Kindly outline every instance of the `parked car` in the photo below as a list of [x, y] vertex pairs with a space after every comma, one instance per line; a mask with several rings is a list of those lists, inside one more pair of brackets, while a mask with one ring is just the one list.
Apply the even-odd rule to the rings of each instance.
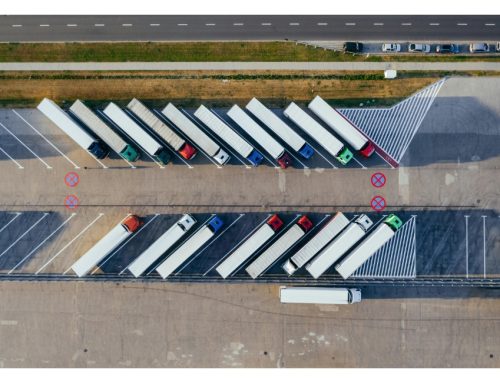
[[472, 43], [471, 45], [470, 43], [469, 49], [471, 53], [486, 53], [490, 51], [489, 46], [487, 43]]
[[410, 43], [408, 48], [409, 52], [420, 53], [418, 52], [425, 53], [429, 53], [431, 50], [431, 48], [429, 44]]
[[385, 52], [400, 52], [401, 50], [401, 45], [396, 43], [384, 43], [382, 46], [382, 51]]
[[345, 42], [343, 45], [343, 49], [345, 53], [359, 53], [363, 51], [363, 44], [359, 42]]
[[436, 46], [436, 52], [445, 54], [446, 53], [450, 53], [454, 54], [455, 53], [459, 53], [459, 48], [457, 44], [441, 44]]

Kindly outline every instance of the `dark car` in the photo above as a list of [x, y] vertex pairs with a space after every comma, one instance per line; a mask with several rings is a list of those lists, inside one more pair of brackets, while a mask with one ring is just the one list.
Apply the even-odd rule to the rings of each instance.
[[344, 52], [349, 53], [359, 53], [363, 51], [363, 44], [359, 42], [347, 42], [343, 44], [343, 48]]
[[436, 46], [436, 52], [439, 53], [458, 53], [459, 51], [458, 45], [454, 44], [442, 44]]

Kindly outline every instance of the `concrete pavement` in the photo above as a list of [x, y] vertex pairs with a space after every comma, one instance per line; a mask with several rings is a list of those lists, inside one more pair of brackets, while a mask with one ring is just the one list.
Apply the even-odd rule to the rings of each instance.
[[267, 70], [328, 71], [342, 70], [353, 71], [366, 71], [391, 69], [413, 71], [500, 71], [500, 62], [487, 62], [477, 61], [475, 62], [71, 62], [63, 63], [27, 62], [23, 63], [13, 62], [0, 63], [0, 71], [121, 71], [140, 70], [144, 71], [173, 70], [241, 70]]

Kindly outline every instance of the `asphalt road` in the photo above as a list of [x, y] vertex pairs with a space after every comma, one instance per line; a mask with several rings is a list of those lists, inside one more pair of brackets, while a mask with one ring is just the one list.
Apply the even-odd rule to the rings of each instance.
[[347, 15], [337, 16], [312, 15], [304, 16], [236, 16], [177, 15], [175, 16], [1, 16], [0, 21], [0, 41], [9, 42], [34, 41], [149, 41], [202, 40], [280, 40], [284, 39], [297, 40], [349, 40], [353, 39], [368, 40], [390, 39], [395, 40], [415, 39], [424, 40], [493, 40], [498, 39], [500, 23], [500, 15], [456, 16], [452, 15], [440, 16], [351, 16]]

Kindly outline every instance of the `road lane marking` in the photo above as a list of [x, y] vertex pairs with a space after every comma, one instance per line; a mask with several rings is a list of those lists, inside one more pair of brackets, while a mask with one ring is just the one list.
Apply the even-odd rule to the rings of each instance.
[[[119, 247], [114, 251], [99, 265], [94, 268], [90, 275], [93, 275], [100, 269], [115, 255], [134, 238], [152, 222], [161, 214], [155, 214], [152, 218], [137, 231], [131, 236]], [[120, 223], [124, 221], [126, 217], [120, 221]], [[126, 216], [128, 217], [130, 214]]]
[[157, 27], [161, 25], [157, 23], [153, 23], [149, 25], [152, 27]]
[[176, 276], [191, 263], [200, 255], [214, 242], [220, 237], [231, 227], [246, 214], [242, 213], [244, 214], [239, 214], [238, 218], [235, 220], [221, 232], [215, 237], [207, 244], [203, 248], [202, 250], [198, 251], [196, 255], [190, 258], [192, 259], [183, 267], [176, 273], [174, 275]]
[[288, 24], [291, 26], [298, 26], [301, 24], [297, 22], [292, 22]]
[[245, 24], [243, 23], [233, 23], [233, 26], [242, 26]]
[[184, 23], [180, 23], [176, 25], [180, 26], [188, 26], [188, 24]]
[[457, 26], [466, 26], [469, 24], [465, 23], [457, 23]]
[[273, 214], [268, 214], [264, 220], [258, 224], [256, 226], [252, 231], [239, 242], [232, 248], [223, 256], [208, 270], [202, 276], [206, 276], [209, 272], [215, 268], [221, 263], [230, 255], [245, 241], [259, 229], [272, 215]]
[[17, 28], [22, 27], [22, 25], [20, 24], [15, 24], [13, 25], [12, 26], [12, 27]]
[[466, 234], [465, 238], [466, 256], [466, 276], [467, 280], [469, 278], [468, 265], [469, 261], [468, 260], [469, 256], [469, 252], [468, 233], [468, 218], [471, 216], [466, 215], [464, 216], [465, 220], [465, 226]]
[[262, 26], [270, 26], [273, 24], [271, 23], [261, 23]]
[[344, 24], [347, 26], [356, 26], [356, 23], [352, 22], [348, 22]]
[[46, 217], [50, 213], [43, 213], [43, 216], [37, 221], [26, 231], [19, 237], [5, 250], [0, 254], [0, 258], [6, 253], [14, 246], [25, 236]]
[[67, 27], [77, 27], [77, 24], [67, 24]]
[[[86, 227], [75, 237], [69, 242], [58, 252], [48, 261], [39, 269], [35, 272], [35, 275], [37, 275], [48, 265], [57, 257], [67, 248], [93, 225], [98, 220], [105, 214], [101, 213]], [[67, 273], [71, 268], [71, 265], [63, 274], [63, 275]]]
[[41, 24], [38, 26], [43, 27], [50, 27], [50, 25], [48, 24]]
[[329, 24], [324, 22], [320, 22], [316, 24], [319, 26], [326, 26]]
[[407, 23], [401, 23], [402, 26], [410, 26], [413, 24], [411, 23], [405, 22]]
[[20, 261], [8, 272], [8, 276], [9, 275], [19, 266], [27, 259], [38, 249], [48, 240], [54, 235], [68, 222], [77, 214], [72, 212], [71, 216], [60, 225], [48, 236], [39, 244], [31, 251]]
[[70, 159], [60, 150], [50, 141], [43, 135], [32, 125], [19, 114], [16, 110], [12, 109], [13, 113], [14, 113], [31, 128], [39, 135], [48, 143], [59, 153], [75, 167], [75, 169], [80, 169], [80, 167], [74, 162]]
[[0, 228], [0, 233], [1, 233], [15, 220], [21, 215], [23, 214], [21, 212], [17, 212], [14, 218], [12, 218], [1, 230]]
[[41, 158], [30, 148], [15, 135], [4, 125], [1, 122], [0, 125], [2, 127], [10, 134], [23, 146], [31, 153], [35, 156], [45, 165], [47, 169], [52, 169], [52, 167], [48, 164]]
[[104, 24], [94, 24], [95, 27], [103, 27], [106, 25]]
[[486, 23], [483, 25], [488, 26], [494, 26], [497, 24], [493, 23]]
[[383, 23], [373, 23], [374, 26], [382, 26], [385, 24]]
[[483, 215], [482, 217], [483, 221], [483, 277], [486, 278], [486, 216]]
[[438, 26], [441, 24], [439, 23], [429, 23], [430, 26]]
[[122, 23], [122, 27], [129, 27], [133, 26], [133, 24], [127, 23], [123, 24]]
[[19, 169], [24, 169], [24, 167], [12, 157], [1, 147], [0, 146], [0, 151], [11, 160], [17, 165]]
[[204, 25], [209, 26], [214, 26], [217, 24], [213, 23], [207, 23]]

